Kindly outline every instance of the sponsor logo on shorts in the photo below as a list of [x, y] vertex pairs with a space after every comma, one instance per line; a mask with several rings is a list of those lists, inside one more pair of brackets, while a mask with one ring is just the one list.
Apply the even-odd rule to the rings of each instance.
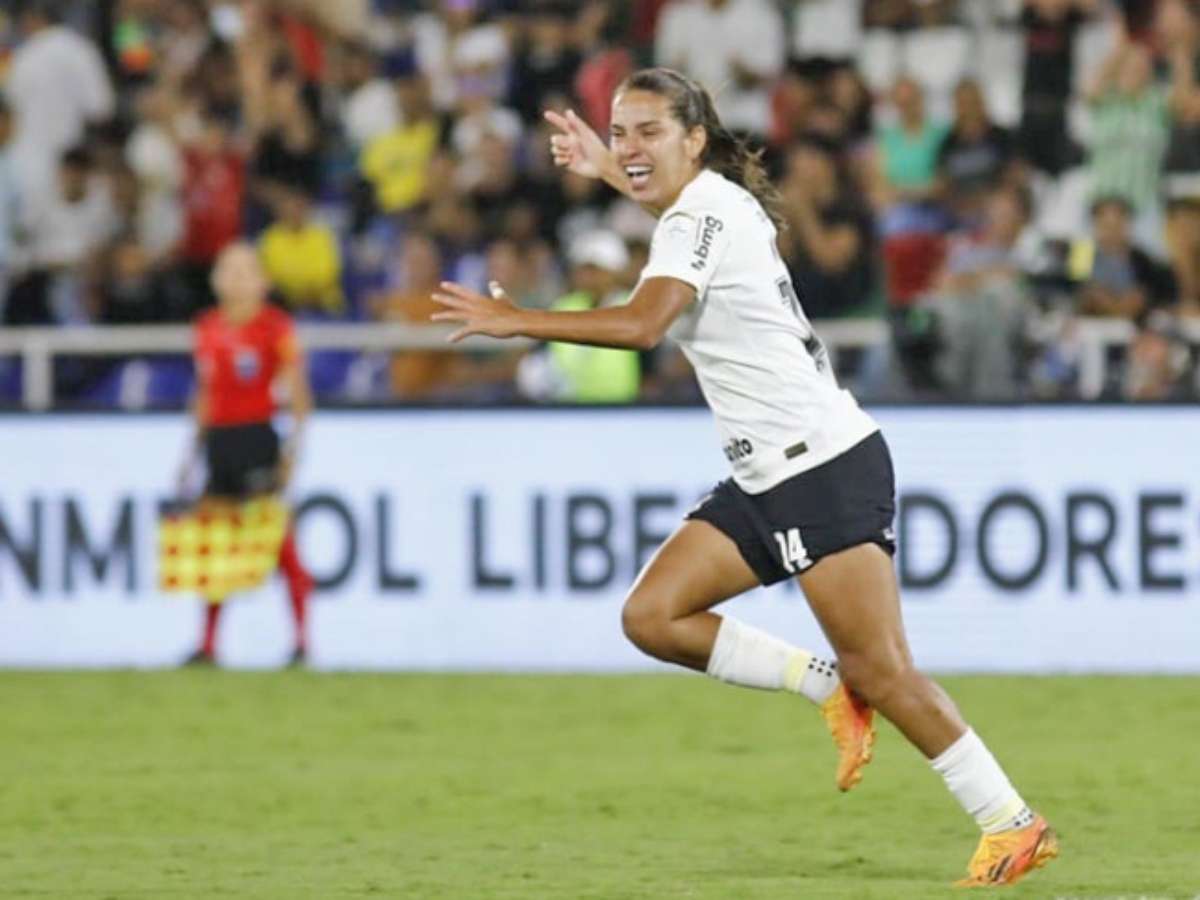
[[752, 443], [748, 440], [743, 438], [733, 438], [723, 446], [723, 450], [728, 460], [732, 462], [748, 458], [753, 454], [754, 450]]
[[723, 230], [723, 222], [714, 216], [706, 215], [700, 225], [697, 237], [696, 245], [693, 251], [693, 260], [690, 267], [697, 271], [702, 271], [706, 266], [712, 251], [712, 246], [716, 233]]

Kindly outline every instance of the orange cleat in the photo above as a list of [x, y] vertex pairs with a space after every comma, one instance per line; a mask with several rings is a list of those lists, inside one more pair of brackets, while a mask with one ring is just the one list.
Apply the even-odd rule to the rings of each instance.
[[1056, 834], [1041, 815], [1037, 815], [1032, 823], [1025, 827], [982, 836], [976, 851], [968, 865], [968, 877], [955, 883], [955, 887], [969, 887], [1013, 884], [1030, 871], [1042, 867], [1059, 854], [1059, 842]]
[[871, 759], [875, 737], [872, 708], [852, 694], [845, 686], [840, 684], [833, 694], [821, 705], [820, 709], [839, 752], [839, 758], [836, 776], [837, 787], [842, 791], [848, 791], [863, 779], [862, 769]]

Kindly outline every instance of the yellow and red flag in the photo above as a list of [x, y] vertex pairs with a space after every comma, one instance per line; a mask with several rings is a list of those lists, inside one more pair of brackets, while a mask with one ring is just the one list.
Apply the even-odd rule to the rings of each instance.
[[255, 587], [267, 579], [277, 566], [280, 548], [288, 526], [288, 508], [280, 498], [272, 496], [252, 499], [239, 504], [200, 507], [165, 515], [160, 519], [158, 537], [159, 587], [166, 592], [198, 593], [211, 602], [220, 602], [232, 594]]

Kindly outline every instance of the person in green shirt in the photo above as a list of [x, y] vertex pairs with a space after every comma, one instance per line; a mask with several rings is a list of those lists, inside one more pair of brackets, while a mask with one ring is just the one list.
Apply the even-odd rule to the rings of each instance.
[[[639, 355], [634, 351], [552, 342], [526, 356], [520, 363], [517, 374], [517, 388], [532, 399], [570, 403], [631, 403], [637, 399], [641, 380]], [[630, 259], [624, 241], [614, 232], [598, 230], [583, 234], [572, 242], [568, 252], [571, 292], [553, 302], [551, 309], [561, 311], [583, 310], [626, 303], [629, 295], [623, 284]]]
[[1121, 31], [1115, 48], [1097, 72], [1087, 90], [1091, 126], [1088, 147], [1090, 194], [1093, 202], [1105, 198], [1118, 197], [1124, 199], [1135, 218], [1135, 229], [1141, 241], [1151, 248], [1165, 253], [1162, 211], [1160, 206], [1161, 170], [1170, 127], [1167, 90], [1153, 81], [1153, 63], [1149, 52]]

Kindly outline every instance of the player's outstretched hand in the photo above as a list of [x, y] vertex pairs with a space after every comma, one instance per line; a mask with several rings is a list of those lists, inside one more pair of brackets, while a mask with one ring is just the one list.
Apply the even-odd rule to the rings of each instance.
[[551, 153], [555, 164], [576, 174], [590, 178], [603, 178], [610, 159], [610, 151], [595, 131], [571, 109], [562, 114], [548, 109], [544, 114], [545, 119], [560, 131], [551, 137]]
[[489, 282], [490, 298], [452, 282], [441, 282], [439, 289], [432, 294], [432, 299], [443, 307], [442, 311], [432, 314], [431, 320], [462, 323], [461, 327], [450, 335], [448, 341], [455, 342], [475, 333], [501, 338], [517, 335], [517, 320], [521, 312], [511, 301], [497, 282]]

